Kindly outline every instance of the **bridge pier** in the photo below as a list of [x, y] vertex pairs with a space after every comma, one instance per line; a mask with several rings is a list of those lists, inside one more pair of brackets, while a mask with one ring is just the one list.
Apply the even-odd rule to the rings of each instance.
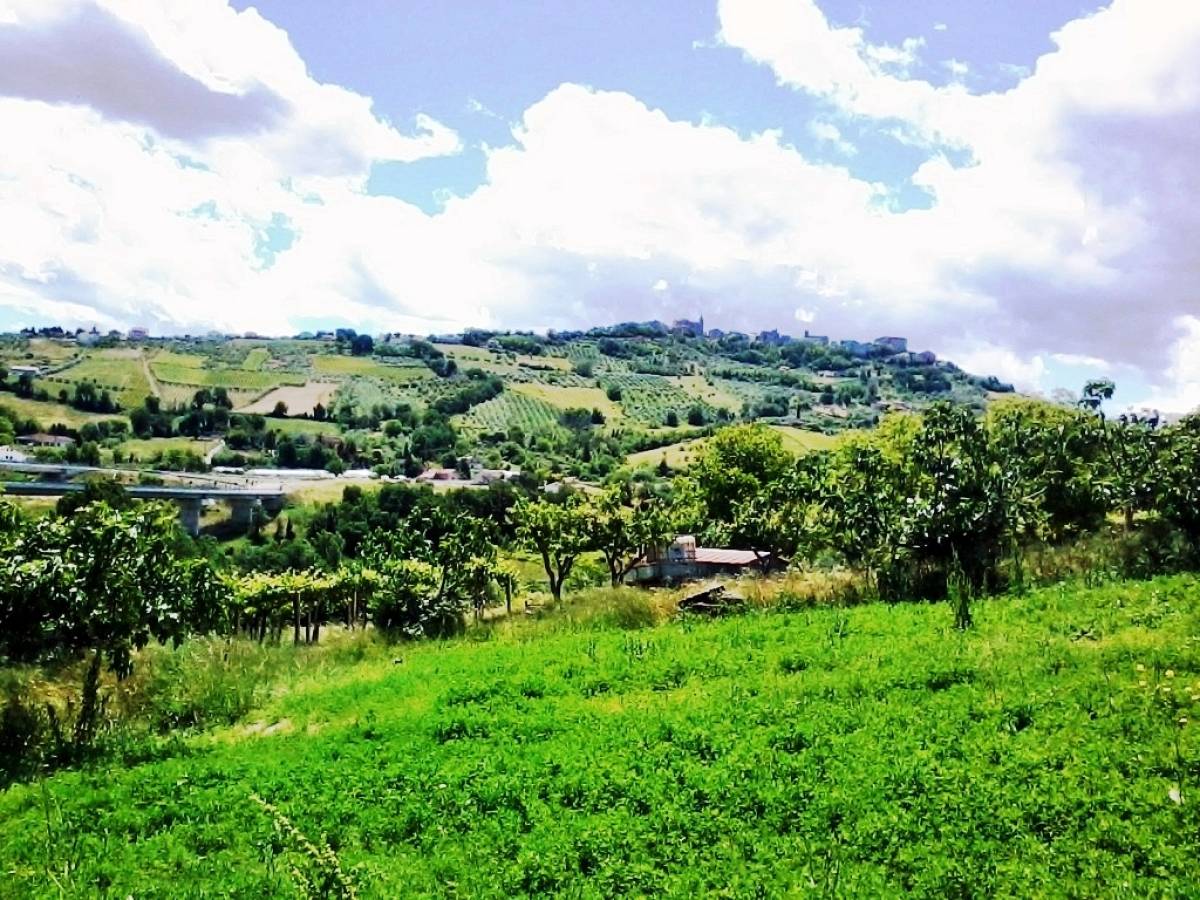
[[244, 498], [230, 500], [231, 516], [231, 524], [238, 529], [244, 531], [248, 529], [252, 521], [255, 507], [261, 504], [257, 497]]
[[179, 520], [182, 527], [189, 534], [193, 536], [199, 535], [202, 504], [200, 498], [180, 498], [176, 501], [179, 507]]

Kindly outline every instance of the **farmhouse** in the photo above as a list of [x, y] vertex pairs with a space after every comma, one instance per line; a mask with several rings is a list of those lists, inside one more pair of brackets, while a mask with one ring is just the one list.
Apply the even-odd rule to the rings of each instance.
[[630, 580], [635, 583], [692, 580], [723, 574], [739, 574], [752, 568], [767, 569], [774, 567], [776, 561], [768, 553], [751, 550], [697, 547], [694, 535], [680, 535], [669, 545], [652, 548], [630, 573]]
[[43, 370], [41, 366], [21, 364], [9, 367], [10, 374], [19, 377], [23, 375], [34, 377], [41, 375]]
[[30, 456], [22, 451], [9, 446], [0, 446], [0, 462], [17, 463], [22, 463], [30, 461]]
[[873, 343], [894, 354], [907, 352], [907, 339], [903, 337], [893, 336], [884, 336], [876, 339]]
[[66, 436], [41, 433], [17, 436], [17, 443], [33, 446], [63, 448], [74, 445], [75, 442], [73, 438]]

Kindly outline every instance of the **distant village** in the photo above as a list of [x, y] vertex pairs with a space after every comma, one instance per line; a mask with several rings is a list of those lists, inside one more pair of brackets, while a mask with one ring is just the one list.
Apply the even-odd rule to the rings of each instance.
[[[802, 337], [794, 337], [774, 329], [761, 331], [755, 334], [717, 328], [706, 329], [703, 316], [697, 320], [678, 319], [669, 324], [660, 321], [628, 322], [582, 330], [549, 330], [544, 337], [556, 343], [598, 337], [654, 337], [681, 336], [713, 340], [738, 339], [774, 346], [782, 346], [796, 342], [806, 342], [835, 349], [855, 358], [902, 358], [895, 361], [931, 365], [938, 360], [932, 351], [909, 352], [907, 338], [900, 336], [882, 336], [870, 341], [851, 339], [832, 340], [828, 335], [811, 334], [806, 328]], [[213, 341], [235, 339], [273, 339], [252, 331], [237, 333], [209, 332], [203, 335], [154, 336], [145, 326], [132, 327], [126, 333], [114, 329], [103, 333], [96, 328], [71, 330], [53, 326], [21, 329], [20, 335], [27, 337], [45, 337], [86, 346], [153, 340]], [[421, 339], [444, 344], [473, 343], [472, 334], [534, 334], [530, 332], [510, 332], [478, 329], [461, 332], [426, 335], [387, 332], [380, 337], [384, 343]], [[314, 331], [303, 331], [288, 338], [294, 340], [330, 341], [357, 334], [353, 329], [330, 329]], [[43, 374], [39, 366], [10, 366], [10, 372], [15, 375], [27, 374], [33, 377]], [[485, 340], [480, 344], [486, 348], [490, 344]]]

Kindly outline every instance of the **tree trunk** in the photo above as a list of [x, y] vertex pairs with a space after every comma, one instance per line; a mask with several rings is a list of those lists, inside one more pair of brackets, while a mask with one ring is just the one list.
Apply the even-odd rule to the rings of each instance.
[[292, 605], [293, 611], [293, 639], [294, 645], [299, 645], [300, 641], [300, 631], [301, 621], [299, 597], [297, 595], [293, 597]]
[[512, 614], [512, 587], [510, 583], [505, 582], [504, 587], [507, 614], [510, 618]]

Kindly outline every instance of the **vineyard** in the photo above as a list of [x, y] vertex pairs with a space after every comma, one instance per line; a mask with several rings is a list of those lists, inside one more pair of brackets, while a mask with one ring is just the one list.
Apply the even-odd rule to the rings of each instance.
[[253, 347], [247, 354], [241, 365], [242, 369], [250, 371], [257, 371], [262, 369], [271, 358], [270, 351], [264, 347]]
[[508, 390], [492, 399], [473, 407], [461, 420], [463, 427], [486, 432], [506, 432], [515, 425], [528, 435], [541, 434], [559, 429], [559, 409], [542, 399], [514, 390]]
[[606, 387], [614, 386], [621, 391], [620, 404], [626, 416], [648, 427], [662, 427], [669, 413], [673, 411], [680, 422], [685, 421], [689, 410], [698, 404], [704, 411], [707, 418], [714, 418], [717, 412], [714, 406], [691, 395], [669, 378], [653, 375], [608, 375], [602, 379]]
[[246, 391], [266, 391], [282, 385], [303, 385], [307, 380], [305, 375], [299, 373], [275, 371], [250, 371], [226, 368], [203, 368], [156, 361], [151, 362], [151, 370], [157, 380], [166, 383], [187, 385], [193, 388], [206, 387], [221, 387]]
[[41, 377], [36, 382], [53, 396], [63, 389], [71, 390], [75, 384], [86, 381], [94, 382], [100, 389], [109, 391], [115, 401], [124, 408], [139, 405], [152, 391], [144, 369], [143, 358], [139, 350], [112, 349], [91, 352], [69, 366]]
[[319, 375], [343, 377], [355, 376], [376, 378], [402, 385], [431, 378], [434, 374], [423, 364], [414, 360], [406, 360], [386, 363], [366, 357], [323, 355], [315, 355], [310, 358], [313, 371]]
[[608, 398], [604, 390], [593, 386], [563, 386], [541, 382], [527, 382], [513, 385], [511, 390], [533, 397], [561, 410], [570, 409], [598, 409], [610, 424], [622, 418], [624, 413], [620, 405]]

